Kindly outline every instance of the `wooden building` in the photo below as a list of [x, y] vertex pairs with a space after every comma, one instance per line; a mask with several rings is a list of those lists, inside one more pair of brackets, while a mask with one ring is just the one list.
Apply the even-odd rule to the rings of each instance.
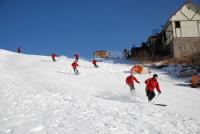
[[165, 55], [169, 55], [173, 57], [178, 59], [182, 58], [189, 57], [200, 54], [200, 8], [199, 6], [195, 4], [190, 0], [191, 1], [188, 1], [168, 19], [167, 23], [164, 26], [161, 32], [162, 44], [163, 51]]

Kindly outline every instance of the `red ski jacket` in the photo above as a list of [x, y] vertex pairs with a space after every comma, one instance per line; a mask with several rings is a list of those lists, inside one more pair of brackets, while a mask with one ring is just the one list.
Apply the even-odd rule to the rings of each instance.
[[95, 66], [97, 61], [95, 60], [94, 60], [92, 62]]
[[159, 84], [156, 79], [152, 78], [145, 80], [146, 88], [146, 90], [153, 91], [154, 91], [155, 87], [159, 93], [161, 93], [160, 89]]
[[138, 82], [136, 83], [141, 83], [135, 78], [137, 77], [132, 76], [128, 76], [126, 79], [126, 83], [129, 85], [134, 85], [134, 81]]
[[53, 57], [51, 58], [55, 58], [57, 56], [54, 52], [51, 56]]
[[76, 66], [79, 66], [77, 62], [76, 61], [72, 63], [72, 66], [74, 69], [78, 67]]

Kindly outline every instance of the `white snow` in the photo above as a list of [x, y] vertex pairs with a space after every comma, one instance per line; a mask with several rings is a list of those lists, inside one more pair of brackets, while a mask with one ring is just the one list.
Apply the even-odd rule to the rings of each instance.
[[58, 58], [54, 64], [49, 56], [42, 56], [18, 54], [0, 49], [0, 127], [0, 134], [89, 134], [144, 134], [200, 134], [200, 90], [184, 86], [184, 81], [173, 78], [162, 71], [153, 70], [159, 75], [159, 80], [162, 93], [154, 103], [167, 104], [167, 107], [156, 106], [148, 103], [144, 91], [145, 87], [144, 80], [152, 76], [152, 74], [135, 75], [142, 84], [135, 84], [136, 90], [135, 95], [131, 96], [129, 92], [129, 88], [125, 85], [125, 79], [131, 67], [131, 64], [109, 63], [99, 63], [100, 69], [94, 69], [90, 61], [82, 60], [79, 61], [80, 67], [79, 66], [80, 75], [76, 76], [72, 71], [71, 64], [73, 60], [63, 56]]
[[37, 127], [30, 130], [32, 131], [42, 131], [44, 128], [44, 126], [39, 126]]

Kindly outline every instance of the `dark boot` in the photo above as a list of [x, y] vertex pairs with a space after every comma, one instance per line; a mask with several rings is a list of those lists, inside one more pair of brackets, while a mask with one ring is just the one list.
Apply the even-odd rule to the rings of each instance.
[[135, 88], [134, 85], [129, 85], [130, 87], [130, 91], [132, 94], [134, 90], [135, 92]]

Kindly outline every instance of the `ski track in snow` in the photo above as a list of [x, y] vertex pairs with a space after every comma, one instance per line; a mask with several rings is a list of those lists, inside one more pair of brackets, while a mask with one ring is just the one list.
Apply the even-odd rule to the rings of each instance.
[[91, 63], [84, 60], [79, 61], [80, 66], [79, 68], [80, 72], [79, 76], [74, 75], [71, 66], [73, 59], [69, 59], [65, 57], [59, 57], [56, 63], [51, 62], [50, 57], [19, 54], [14, 53], [3, 50], [0, 50], [0, 84], [0, 134], [77, 134], [93, 134], [97, 133], [102, 134], [175, 134], [200, 134], [200, 104], [200, 91], [197, 89], [192, 89], [188, 87], [181, 87], [177, 85], [180, 81], [171, 78], [161, 72], [157, 72], [159, 75], [159, 80], [162, 92], [156, 103], [163, 103], [169, 105], [166, 107], [156, 106], [146, 102], [146, 98], [144, 92], [144, 80], [153, 74], [135, 75], [142, 83], [136, 85], [136, 92], [130, 97], [129, 90], [124, 81], [127, 75], [126, 71], [130, 69], [130, 65], [119, 64], [99, 63], [100, 69], [92, 68]]

